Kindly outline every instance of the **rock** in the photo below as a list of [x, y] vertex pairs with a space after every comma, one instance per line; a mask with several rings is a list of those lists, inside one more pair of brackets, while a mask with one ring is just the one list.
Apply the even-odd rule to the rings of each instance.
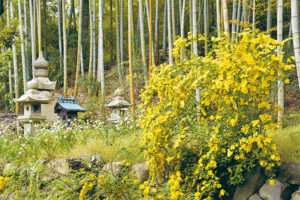
[[300, 186], [299, 189], [297, 191], [292, 194], [292, 196], [291, 200], [300, 200]]
[[256, 168], [253, 168], [245, 179], [247, 181], [242, 185], [238, 185], [234, 194], [233, 200], [246, 200], [253, 194], [262, 186], [265, 181], [265, 178], [263, 174], [263, 170], [259, 167], [254, 167]]
[[298, 185], [300, 185], [300, 163], [294, 162], [282, 162], [282, 163], [279, 170], [280, 172], [278, 176], [278, 178], [280, 181], [287, 182], [291, 184]]
[[131, 167], [130, 171], [135, 175], [140, 182], [143, 182], [148, 179], [149, 175], [149, 171], [147, 169], [148, 166], [147, 165], [143, 163], [138, 163], [140, 164], [135, 164]]
[[253, 194], [255, 195], [250, 196], [249, 200], [264, 200], [257, 194]]
[[291, 198], [291, 197], [294, 191], [295, 192], [298, 188], [298, 186], [296, 185], [291, 185], [286, 183], [285, 182], [284, 187], [281, 194], [281, 199], [286, 200], [292, 199]]
[[107, 172], [114, 177], [120, 174], [121, 170], [124, 165], [125, 164], [121, 161], [122, 162], [115, 162], [109, 163], [105, 165], [104, 166], [102, 170], [106, 172]]
[[13, 174], [15, 171], [16, 170], [14, 165], [10, 163], [6, 163], [3, 168], [3, 174], [4, 176], [8, 176], [13, 175]]
[[281, 194], [285, 186], [286, 185], [282, 184], [279, 180], [275, 179], [275, 183], [272, 185], [268, 182], [263, 185], [260, 189], [259, 192], [259, 196], [263, 198], [265, 200], [280, 200]]
[[67, 162], [65, 162], [67, 161], [63, 159], [59, 159], [57, 160], [51, 161], [48, 163], [47, 163], [45, 167], [49, 169], [51, 169], [56, 173], [60, 174], [61, 175], [65, 175], [69, 173], [69, 166]]
[[289, 176], [289, 180], [288, 182], [292, 184], [300, 185], [300, 163], [294, 162], [290, 162], [287, 167], [285, 174], [288, 178]]
[[86, 154], [88, 155], [84, 155], [80, 157], [80, 158], [89, 169], [90, 167], [91, 169], [92, 165], [100, 166], [104, 163], [102, 155], [96, 154], [92, 155], [94, 154]]
[[13, 194], [7, 194], [6, 190], [3, 194], [0, 194], [0, 200], [13, 200], [14, 199]]
[[82, 159], [80, 158], [67, 158], [67, 160], [66, 160], [69, 165], [70, 168], [74, 170], [79, 170], [80, 168], [84, 168], [83, 164], [82, 163]]

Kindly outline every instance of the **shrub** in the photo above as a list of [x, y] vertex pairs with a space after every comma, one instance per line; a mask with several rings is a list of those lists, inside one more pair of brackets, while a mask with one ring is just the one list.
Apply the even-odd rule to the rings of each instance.
[[[170, 187], [169, 194], [170, 199], [186, 198], [203, 199], [223, 199], [230, 194], [230, 188], [244, 181], [243, 176], [256, 165], [260, 165], [268, 170], [275, 166], [280, 159], [275, 146], [271, 144], [271, 136], [276, 127], [272, 122], [271, 113], [279, 108], [271, 104], [269, 96], [272, 85], [278, 78], [278, 72], [289, 70], [293, 67], [282, 62], [283, 54], [277, 55], [279, 46], [284, 45], [263, 34], [253, 35], [246, 31], [241, 34], [239, 42], [231, 43], [224, 39], [213, 38], [214, 46], [210, 54], [205, 57], [192, 56], [191, 58], [179, 60], [180, 48], [190, 46], [190, 41], [178, 39], [175, 43], [175, 48], [173, 52], [176, 63], [172, 66], [167, 64], [154, 68], [151, 80], [141, 96], [143, 101], [142, 108], [144, 109], [141, 124], [145, 131], [144, 143], [147, 147], [146, 156], [150, 165], [150, 172], [152, 179], [162, 183], [168, 178]], [[200, 91], [201, 101], [196, 102], [196, 90]], [[284, 72], [279, 78], [284, 81]], [[176, 186], [172, 187], [175, 182]]]

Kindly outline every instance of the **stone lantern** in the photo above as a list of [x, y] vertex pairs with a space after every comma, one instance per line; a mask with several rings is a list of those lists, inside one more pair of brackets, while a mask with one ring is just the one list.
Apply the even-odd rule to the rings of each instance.
[[112, 112], [108, 121], [114, 123], [122, 121], [125, 115], [125, 112], [130, 105], [131, 104], [127, 101], [125, 99], [123, 96], [125, 91], [119, 88], [114, 92], [114, 97], [112, 101], [108, 104], [105, 106], [112, 109]]
[[41, 115], [41, 104], [47, 104], [51, 102], [52, 98], [51, 91], [55, 89], [56, 83], [49, 80], [48, 75], [48, 67], [49, 65], [47, 61], [46, 61], [41, 53], [39, 57], [33, 64], [35, 69], [34, 72], [34, 77], [31, 81], [27, 82], [27, 91], [18, 99], [14, 99], [15, 102], [22, 103], [24, 104], [24, 115], [17, 118], [22, 123], [24, 123], [24, 135], [27, 136], [33, 133], [33, 122], [37, 122], [44, 121], [47, 117]]

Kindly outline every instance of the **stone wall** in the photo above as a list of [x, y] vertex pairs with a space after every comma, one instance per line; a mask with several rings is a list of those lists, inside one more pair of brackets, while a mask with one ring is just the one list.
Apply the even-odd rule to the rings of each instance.
[[271, 183], [267, 180], [268, 175], [262, 168], [258, 167], [254, 168], [248, 175], [246, 178], [246, 182], [242, 185], [237, 186], [234, 195], [233, 200], [300, 200], [300, 163], [294, 162], [283, 162], [279, 167], [274, 170], [276, 177]]

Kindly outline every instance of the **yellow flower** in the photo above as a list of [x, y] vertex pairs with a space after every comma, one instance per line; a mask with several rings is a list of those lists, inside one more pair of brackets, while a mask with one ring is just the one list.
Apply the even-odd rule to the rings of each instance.
[[276, 184], [274, 183], [276, 182], [272, 179], [273, 180], [269, 180], [269, 183], [272, 185]]
[[139, 189], [142, 190], [145, 188], [144, 185], [140, 185]]
[[95, 175], [94, 174], [90, 174], [89, 176], [91, 179], [95, 179]]
[[223, 189], [221, 189], [219, 197], [220, 195], [220, 197], [223, 196], [224, 196], [225, 192], [225, 190]]
[[254, 127], [258, 125], [257, 124], [259, 123], [259, 120], [255, 120], [251, 122]]
[[231, 168], [227, 168], [227, 171], [230, 173], [232, 173], [232, 169]]
[[4, 182], [6, 182], [10, 181], [10, 178], [9, 177], [5, 177], [4, 180]]

